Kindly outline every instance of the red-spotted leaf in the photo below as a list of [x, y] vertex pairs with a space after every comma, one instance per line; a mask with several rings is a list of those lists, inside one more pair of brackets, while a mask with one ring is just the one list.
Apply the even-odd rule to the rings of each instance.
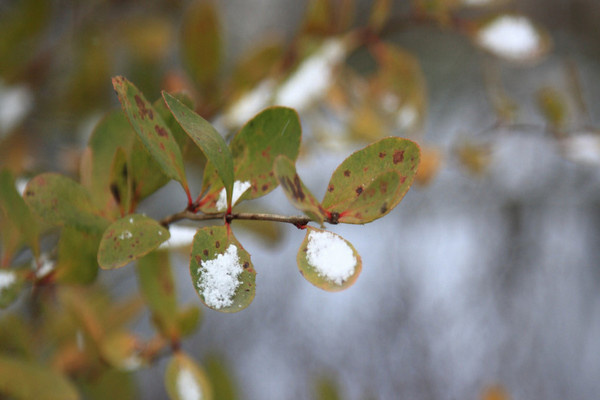
[[275, 174], [284, 192], [294, 207], [304, 212], [311, 219], [321, 224], [325, 217], [319, 203], [316, 199], [300, 179], [296, 171], [295, 164], [288, 158], [282, 155], [276, 158], [274, 168]]
[[418, 145], [409, 140], [396, 137], [390, 137], [378, 141], [352, 154], [340, 164], [333, 174], [321, 205], [330, 214], [329, 221], [336, 222], [359, 224], [370, 222], [386, 214], [398, 204], [411, 186], [416, 173], [420, 158], [420, 151]]
[[202, 400], [212, 400], [213, 396], [211, 387], [205, 371], [192, 359], [182, 352], [178, 351], [172, 357], [167, 366], [165, 376], [165, 386], [170, 399], [173, 400], [189, 400], [193, 399]]
[[362, 261], [359, 255], [351, 244], [340, 236], [334, 233], [314, 228], [309, 226], [304, 239], [297, 254], [297, 262], [300, 272], [304, 278], [317, 287], [329, 291], [339, 291], [347, 288], [355, 282], [362, 269]]
[[204, 119], [167, 92], [162, 92], [163, 97], [167, 105], [175, 118], [184, 130], [194, 142], [202, 151], [208, 160], [214, 167], [222, 182], [226, 189], [227, 197], [227, 204], [231, 206], [231, 199], [233, 191], [234, 175], [232, 154], [224, 139], [209, 122]]
[[9, 262], [12, 257], [22, 244], [26, 244], [32, 249], [35, 255], [39, 255], [39, 245], [38, 240], [39, 230], [38, 225], [29, 208], [21, 196], [16, 190], [14, 178], [9, 170], [3, 169], [0, 173], [0, 220], [2, 223], [2, 231], [0, 235], [2, 237], [3, 249], [3, 261]]
[[93, 206], [90, 196], [84, 187], [71, 179], [57, 173], [44, 173], [35, 177], [29, 181], [24, 193], [24, 198], [32, 211], [40, 216], [42, 220], [54, 226], [71, 226], [85, 232], [96, 233], [101, 232], [108, 226], [108, 221], [100, 216], [98, 210]]
[[113, 159], [110, 172], [110, 186], [109, 186], [111, 194], [116, 202], [120, 206], [121, 214], [123, 215], [129, 212], [131, 204], [131, 191], [128, 162], [126, 152], [122, 147], [118, 147]]
[[195, 234], [190, 265], [190, 272], [193, 284], [203, 303], [212, 309], [223, 312], [237, 312], [247, 307], [253, 300], [255, 293], [255, 279], [256, 273], [253, 268], [249, 254], [236, 239], [228, 226], [214, 226], [201, 229]]
[[[280, 155], [284, 155], [294, 162], [298, 156], [301, 137], [301, 128], [298, 115], [295, 110], [283, 107], [271, 107], [264, 110], [244, 125], [240, 132], [235, 136], [230, 145], [234, 161], [234, 173], [235, 179], [232, 204], [236, 204], [236, 198], [240, 200], [253, 199], [266, 195], [277, 187], [278, 183], [273, 171], [274, 159]], [[208, 164], [205, 170], [203, 186], [203, 191], [207, 191], [201, 202], [201, 211], [206, 212], [225, 211], [225, 191], [213, 164]]]
[[156, 221], [148, 217], [138, 214], [132, 214], [116, 221], [109, 226], [104, 233], [99, 246], [98, 255], [98, 262], [103, 269], [112, 269], [121, 267], [147, 254], [156, 248], [170, 237], [169, 231], [162, 226]]
[[141, 292], [153, 316], [153, 321], [165, 337], [175, 340], [179, 338], [179, 317], [177, 313], [176, 288], [173, 276], [168, 252], [160, 251], [156, 251], [149, 254], [139, 260], [136, 269]]
[[113, 78], [113, 86], [118, 95], [121, 105], [134, 129], [146, 148], [168, 177], [181, 183], [188, 196], [189, 190], [185, 173], [181, 151], [170, 130], [153, 106], [147, 101], [143, 95], [133, 84], [123, 77], [119, 76]]
[[74, 385], [61, 373], [39, 363], [26, 360], [2, 356], [0, 359], [0, 394], [9, 398], [16, 400], [27, 400], [31, 399], [42, 400], [53, 400], [57, 399], [66, 400], [76, 400], [80, 398]]

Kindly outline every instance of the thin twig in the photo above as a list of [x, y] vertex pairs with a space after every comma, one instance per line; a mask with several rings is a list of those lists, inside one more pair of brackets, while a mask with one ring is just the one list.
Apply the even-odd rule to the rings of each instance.
[[161, 220], [160, 224], [166, 227], [175, 222], [186, 219], [188, 220], [199, 221], [216, 220], [221, 219], [230, 222], [237, 219], [243, 220], [271, 221], [276, 222], [289, 223], [299, 228], [303, 228], [312, 220], [305, 216], [286, 216], [274, 214], [260, 213], [236, 213], [228, 214], [224, 213], [208, 214], [197, 214], [186, 210], [166, 217]]

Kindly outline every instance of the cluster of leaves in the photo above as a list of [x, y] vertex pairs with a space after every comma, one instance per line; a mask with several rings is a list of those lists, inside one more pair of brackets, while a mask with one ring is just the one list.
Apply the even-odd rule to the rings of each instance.
[[[197, 307], [179, 309], [175, 299], [176, 293], [167, 250], [158, 248], [170, 238], [169, 225], [180, 219], [222, 220], [221, 224], [198, 229], [193, 239], [190, 264], [192, 282], [201, 300], [210, 308], [224, 312], [237, 312], [248, 306], [254, 297], [256, 273], [249, 254], [237, 240], [231, 225], [237, 219], [249, 218], [288, 222], [308, 231], [298, 253], [298, 266], [303, 276], [316, 286], [328, 290], [340, 290], [354, 283], [361, 269], [361, 261], [353, 246], [335, 234], [328, 236], [350, 250], [354, 261], [350, 271], [341, 278], [332, 278], [318, 269], [329, 267], [309, 257], [310, 233], [325, 233], [322, 229], [306, 226], [311, 220], [319, 225], [340, 223], [363, 224], [384, 216], [397, 205], [408, 190], [416, 173], [420, 155], [418, 146], [410, 140], [394, 137], [382, 139], [349, 156], [334, 172], [322, 202], [317, 201], [302, 182], [295, 169], [301, 138], [300, 121], [295, 111], [285, 107], [269, 107], [248, 121], [228, 145], [212, 125], [192, 110], [185, 96], [166, 93], [156, 103], [150, 103], [134, 85], [121, 76], [112, 80], [123, 109], [108, 114], [97, 126], [81, 161], [80, 183], [58, 173], [42, 173], [29, 180], [22, 198], [16, 191], [13, 178], [7, 170], [1, 174], [3, 222], [3, 234], [12, 239], [4, 244], [3, 266], [12, 265], [15, 253], [25, 245], [31, 248], [39, 267], [33, 271], [26, 267], [12, 267], [1, 272], [13, 278], [0, 289], [0, 298], [6, 307], [30, 281], [35, 284], [58, 285], [60, 302], [72, 318], [70, 328], [59, 328], [72, 333], [68, 347], [77, 357], [66, 351], [58, 351], [56, 363], [90, 364], [99, 360], [121, 370], [134, 369], [149, 363], [166, 346], [172, 346], [174, 354], [167, 369], [166, 384], [172, 398], [180, 398], [178, 379], [187, 379], [198, 384], [198, 390], [209, 390], [202, 369], [180, 350], [180, 339], [194, 330], [199, 316]], [[131, 313], [119, 312], [121, 321], [111, 321], [115, 316], [109, 309], [96, 309], [76, 290], [63, 288], [62, 284], [89, 284], [95, 280], [99, 268], [110, 269], [122, 267], [136, 260], [141, 295], [152, 313], [158, 337], [146, 342], [124, 330], [123, 323]], [[159, 221], [136, 212], [138, 203], [171, 180], [179, 181], [188, 199], [183, 211]], [[304, 212], [306, 216], [290, 217], [234, 212], [237, 203], [266, 195], [280, 185], [295, 207]], [[194, 200], [190, 192], [182, 156], [182, 148], [194, 144], [207, 158], [201, 194]], [[56, 263], [51, 271], [45, 271], [44, 255], [40, 255], [39, 236], [49, 229], [60, 229]], [[92, 354], [76, 352], [78, 336], [96, 350]], [[6, 383], [6, 390], [11, 393], [12, 384]], [[12, 361], [6, 360], [9, 369]]]

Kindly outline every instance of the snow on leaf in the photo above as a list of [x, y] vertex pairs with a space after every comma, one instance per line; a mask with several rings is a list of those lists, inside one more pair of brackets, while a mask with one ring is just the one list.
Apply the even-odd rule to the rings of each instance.
[[339, 291], [351, 286], [356, 280], [362, 268], [362, 260], [352, 245], [340, 236], [334, 233], [314, 228], [308, 226], [306, 235], [300, 247], [297, 257], [298, 266], [301, 273], [310, 283], [322, 289], [330, 291]]
[[212, 390], [205, 371], [192, 358], [181, 352], [176, 352], [168, 363], [165, 375], [165, 386], [170, 399], [173, 400], [211, 400], [213, 397]]

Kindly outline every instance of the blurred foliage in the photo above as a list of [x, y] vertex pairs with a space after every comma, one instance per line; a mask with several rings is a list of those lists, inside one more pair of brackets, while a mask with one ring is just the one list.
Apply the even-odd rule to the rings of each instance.
[[[225, 34], [218, 1], [151, 0], [141, 5], [130, 1], [98, 0], [68, 3], [45, 0], [23, 0], [0, 3], [0, 97], [22, 88], [32, 97], [14, 124], [0, 125], [0, 306], [8, 309], [0, 314], [0, 396], [17, 399], [46, 398], [136, 398], [133, 371], [154, 365], [160, 357], [169, 357], [164, 384], [171, 399], [183, 398], [186, 389], [219, 399], [239, 399], [240, 391], [224, 359], [209, 356], [202, 367], [180, 349], [183, 338], [196, 332], [203, 316], [197, 305], [179, 306], [168, 251], [156, 248], [170, 236], [158, 220], [133, 214], [141, 202], [172, 179], [178, 180], [188, 196], [187, 212], [218, 213], [222, 193], [228, 213], [237, 201], [261, 198], [280, 184], [294, 205], [316, 223], [366, 223], [385, 214], [400, 201], [413, 179], [423, 187], [432, 183], [443, 168], [459, 163], [476, 176], [484, 176], [492, 158], [493, 140], [465, 140], [446, 149], [432, 147], [423, 140], [427, 111], [427, 83], [417, 57], [388, 39], [396, 31], [418, 22], [463, 35], [481, 50], [489, 104], [497, 119], [492, 128], [509, 128], [518, 118], [518, 108], [506, 93], [496, 67], [498, 60], [523, 67], [539, 62], [551, 49], [551, 36], [542, 27], [522, 15], [501, 11], [507, 1], [413, 0], [406, 15], [397, 15], [395, 1], [375, 0], [363, 26], [359, 22], [355, 0], [310, 0], [296, 37], [287, 43], [273, 39], [255, 44], [230, 65], [225, 65]], [[238, 311], [249, 305], [254, 295], [254, 270], [249, 256], [232, 233], [228, 220], [224, 227], [202, 229], [194, 241], [192, 279], [202, 301], [221, 311]], [[311, 195], [298, 176], [294, 162], [308, 152], [300, 147], [300, 116], [291, 108], [270, 106], [287, 98], [308, 123], [312, 139], [303, 146], [353, 147], [378, 142], [350, 156], [334, 173], [321, 204]], [[205, 300], [199, 263], [218, 259], [229, 246], [237, 246], [244, 262], [243, 289], [224, 310]], [[545, 85], [534, 97], [554, 139], [572, 140], [573, 125], [567, 95], [571, 95], [581, 114], [587, 113], [576, 71], [569, 70], [573, 94]], [[139, 291], [126, 299], [114, 298], [97, 281], [99, 267], [116, 268], [135, 260]], [[504, 18], [530, 36], [532, 47], [512, 52], [489, 36], [489, 29]], [[358, 260], [354, 274], [341, 284], [332, 284], [308, 262], [308, 234], [298, 253], [300, 271], [315, 285], [334, 291], [351, 285], [360, 271], [360, 257], [346, 240]], [[281, 238], [281, 229], [272, 222], [239, 221], [271, 244]], [[133, 320], [147, 308], [156, 334], [144, 338], [131, 328]], [[315, 393], [318, 399], [340, 399], [340, 391], [333, 379], [318, 380]], [[199, 198], [192, 198], [185, 169], [190, 165], [204, 178]], [[486, 400], [509, 399], [508, 394], [499, 386], [486, 389], [481, 396]], [[35, 175], [21, 195], [20, 182], [46, 169], [59, 170], [70, 177], [51, 172]], [[110, 110], [117, 104], [110, 83], [111, 76], [123, 110]], [[404, 139], [382, 139], [389, 136], [405, 136], [422, 144], [420, 148]], [[161, 88], [179, 95], [169, 96], [160, 97]], [[354, 62], [359, 55], [370, 60], [364, 64]], [[208, 121], [215, 122], [229, 146]], [[80, 153], [78, 145], [87, 140], [87, 148]], [[60, 136], [60, 148], [51, 143]]]

